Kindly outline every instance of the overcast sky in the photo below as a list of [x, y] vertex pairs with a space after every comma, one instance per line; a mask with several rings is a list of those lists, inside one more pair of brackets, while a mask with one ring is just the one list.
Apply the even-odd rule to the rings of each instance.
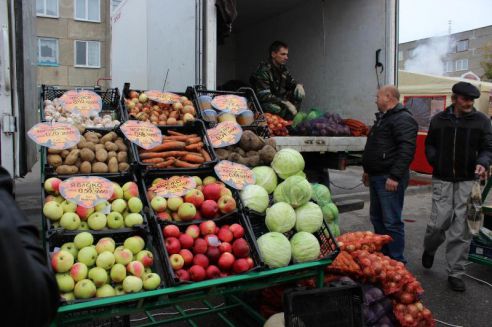
[[400, 23], [399, 42], [402, 43], [414, 40], [433, 36], [444, 35], [448, 33], [448, 20], [452, 21], [451, 28], [453, 33], [477, 28], [485, 26], [492, 25], [492, 0], [400, 0], [399, 19]]

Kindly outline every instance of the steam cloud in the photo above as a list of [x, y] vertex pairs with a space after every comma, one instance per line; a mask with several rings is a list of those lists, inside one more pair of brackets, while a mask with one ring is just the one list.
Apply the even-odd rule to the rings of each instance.
[[414, 50], [410, 58], [405, 61], [405, 69], [406, 71], [436, 75], [444, 75], [444, 59], [450, 48], [455, 46], [455, 41], [447, 35], [443, 37], [435, 37], [431, 38], [424, 43], [418, 45]]

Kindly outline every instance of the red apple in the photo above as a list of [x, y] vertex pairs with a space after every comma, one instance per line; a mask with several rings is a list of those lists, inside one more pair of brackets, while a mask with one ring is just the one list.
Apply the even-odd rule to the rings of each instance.
[[208, 200], [204, 201], [200, 209], [200, 211], [203, 217], [208, 218], [213, 218], [218, 214], [219, 210], [218, 206], [216, 202], [212, 200]]
[[204, 196], [206, 200], [212, 200], [216, 201], [220, 198], [221, 190], [221, 185], [217, 183], [213, 183], [204, 186], [202, 191]]
[[221, 273], [218, 267], [214, 265], [211, 265], [207, 267], [206, 271], [207, 279], [212, 279], [219, 278]]
[[190, 275], [187, 270], [181, 269], [175, 272], [175, 273], [179, 280], [184, 281], [189, 281], [190, 279]]
[[247, 242], [244, 238], [239, 238], [234, 241], [232, 245], [232, 253], [238, 258], [244, 258], [250, 255], [250, 248], [248, 243]]
[[156, 193], [150, 190], [147, 190], [147, 193], [149, 201], [153, 201], [152, 200], [156, 195]]
[[220, 247], [218, 247], [221, 253], [228, 252], [232, 252], [232, 247], [230, 243], [226, 242], [222, 242], [219, 246]]
[[215, 222], [211, 221], [212, 220], [208, 220], [203, 222], [200, 224], [200, 231], [202, 235], [214, 234], [216, 225]]
[[200, 230], [198, 226], [196, 225], [191, 225], [189, 226], [188, 226], [185, 232], [186, 234], [191, 236], [194, 239], [198, 238], [200, 234]]
[[214, 234], [209, 234], [205, 236], [204, 239], [207, 243], [208, 246], [215, 246], [215, 247], [220, 245], [221, 243], [217, 236]]
[[235, 257], [229, 252], [225, 252], [221, 254], [218, 261], [218, 265], [220, 268], [220, 269], [225, 271], [229, 270], [232, 266], [235, 260]]
[[207, 250], [208, 246], [206, 241], [203, 239], [200, 238], [196, 239], [194, 243], [193, 251], [195, 254], [205, 254]]
[[194, 205], [197, 209], [198, 208], [201, 206], [205, 199], [204, 200], [204, 195], [201, 191], [196, 189], [192, 189], [187, 192], [184, 197], [184, 202], [190, 203]]
[[243, 258], [236, 260], [233, 264], [233, 271], [238, 274], [243, 273], [249, 270], [250, 269], [249, 264], [247, 260]]
[[181, 248], [185, 249], [189, 249], [193, 247], [194, 240], [190, 235], [186, 234], [182, 234], [179, 236], [179, 240], [181, 244]]
[[209, 258], [212, 263], [216, 263], [218, 260], [221, 254], [221, 253], [218, 247], [213, 246], [209, 246], [206, 253], [207, 257]]
[[157, 213], [157, 216], [158, 220], [163, 221], [168, 221], [172, 220], [172, 218], [170, 214], [168, 212], [164, 211], [165, 212], [161, 212]]
[[172, 212], [171, 215], [172, 220], [177, 221], [181, 221], [181, 219], [178, 213], [179, 212]]
[[196, 281], [195, 282], [204, 280], [206, 277], [206, 273], [205, 269], [201, 266], [197, 265], [193, 265], [189, 270], [190, 277], [192, 281]]
[[196, 214], [195, 215], [192, 220], [202, 220], [202, 218], [201, 213], [197, 210]]
[[178, 238], [180, 235], [181, 234], [179, 228], [175, 225], [168, 225], [163, 228], [163, 234], [165, 238], [171, 237]]
[[220, 275], [221, 278], [229, 276], [229, 273], [225, 272], [221, 272]]
[[169, 258], [173, 270], [179, 270], [183, 268], [184, 264], [184, 258], [179, 254], [172, 254]]
[[218, 206], [221, 213], [229, 213], [235, 210], [236, 210], [236, 202], [232, 196], [225, 195], [218, 199]]
[[168, 237], [170, 238], [166, 238], [165, 243], [166, 243], [166, 247], [168, 254], [177, 254], [181, 250], [181, 246], [179, 241], [177, 238], [173, 237]]
[[209, 263], [209, 260], [207, 256], [203, 254], [196, 254], [193, 259], [193, 264], [195, 265], [199, 265], [203, 267], [204, 268], [208, 267]]
[[76, 213], [82, 221], [86, 221], [90, 215], [94, 212], [94, 208], [86, 208], [79, 205], [77, 205], [76, 209]]
[[227, 227], [223, 226], [224, 227], [221, 227], [218, 233], [218, 238], [223, 242], [231, 242], [233, 239], [233, 233], [230, 231], [228, 225]]
[[218, 234], [219, 230], [219, 228], [220, 227], [216, 226], [214, 234]]
[[254, 266], [254, 262], [252, 258], [250, 257], [246, 258], [246, 259], [249, 265], [249, 267], [251, 270]]
[[182, 249], [179, 251], [179, 255], [180, 255], [183, 257], [184, 261], [184, 265], [186, 266], [190, 265], [193, 261], [193, 257], [194, 257], [191, 251], [187, 249]]
[[234, 236], [234, 238], [242, 238], [244, 235], [244, 228], [240, 225], [236, 223], [234, 224], [232, 224], [229, 228], [232, 232]]
[[221, 189], [220, 196], [222, 197], [226, 195], [231, 196], [232, 196], [232, 194], [231, 190], [224, 185]]

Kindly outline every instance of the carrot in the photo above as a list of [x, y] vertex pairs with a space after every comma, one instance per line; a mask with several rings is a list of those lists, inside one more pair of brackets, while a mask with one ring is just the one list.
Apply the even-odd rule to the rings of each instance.
[[188, 145], [191, 144], [197, 143], [201, 142], [202, 138], [200, 137], [191, 137], [193, 138], [189, 138], [186, 142]]
[[185, 148], [186, 144], [183, 142], [179, 142], [175, 141], [177, 142], [166, 142], [148, 150], [150, 152], [159, 152], [171, 150], [179, 150]]
[[185, 155], [191, 153], [187, 151], [165, 151], [167, 152], [153, 153], [141, 153], [140, 155], [140, 159], [159, 158], [179, 157], [185, 156]]
[[170, 166], [174, 164], [175, 159], [173, 158], [171, 158], [167, 160], [166, 161], [155, 164], [151, 167], [156, 168], [165, 168]]
[[176, 159], [174, 162], [174, 166], [180, 168], [196, 168], [200, 167], [200, 164], [194, 164], [190, 163], [180, 160]]
[[201, 155], [197, 154], [191, 154], [191, 153], [182, 157], [181, 159], [187, 162], [192, 163], [202, 163], [205, 161], [203, 157]]
[[188, 140], [188, 139], [199, 136], [196, 134], [189, 134], [191, 135], [173, 136], [164, 136], [163, 139], [167, 140], [171, 140], [185, 142]]
[[203, 142], [198, 142], [200, 143], [196, 143], [185, 146], [185, 150], [192, 151], [200, 151], [200, 149], [204, 146]]
[[165, 159], [157, 157], [159, 158], [155, 158], [145, 159], [144, 158], [143, 163], [159, 163], [165, 161], [163, 160]]
[[208, 151], [202, 148], [201, 151], [201, 153], [204, 158], [206, 162], [211, 161], [211, 157], [209, 153], [207, 152]]
[[170, 135], [177, 136], [184, 136], [185, 134], [175, 131], [170, 130], [166, 132]]
[[148, 159], [157, 158], [161, 158], [161, 153], [153, 152], [148, 152], [144, 153], [140, 153], [140, 159]]

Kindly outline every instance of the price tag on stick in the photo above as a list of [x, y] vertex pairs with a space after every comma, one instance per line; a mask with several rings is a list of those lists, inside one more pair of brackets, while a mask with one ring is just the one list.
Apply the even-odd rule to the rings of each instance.
[[240, 125], [234, 122], [227, 121], [219, 124], [214, 128], [207, 130], [208, 136], [214, 148], [220, 148], [236, 144], [240, 141], [243, 131]]
[[49, 148], [58, 150], [67, 149], [72, 147], [79, 143], [81, 135], [78, 129], [73, 125], [66, 123], [38, 123], [31, 128], [28, 132], [28, 136], [36, 143]]
[[167, 198], [183, 196], [190, 190], [196, 188], [196, 183], [193, 177], [185, 176], [173, 176], [169, 178], [161, 180], [151, 187], [149, 190], [154, 192], [156, 195]]
[[212, 98], [211, 105], [216, 109], [222, 111], [229, 112], [235, 115], [238, 115], [242, 112], [248, 109], [247, 101], [245, 97], [234, 95], [222, 95]]
[[236, 189], [241, 190], [247, 185], [255, 184], [255, 177], [253, 171], [244, 165], [235, 163], [227, 160], [221, 160], [214, 168], [216, 173], [220, 180], [226, 184]]
[[85, 117], [97, 116], [102, 108], [102, 100], [100, 96], [96, 93], [92, 91], [86, 90], [76, 91], [78, 90], [71, 90], [64, 93], [60, 98], [62, 105], [65, 110], [70, 112], [77, 113]]
[[61, 182], [59, 187], [60, 193], [65, 199], [86, 208], [91, 208], [102, 202], [109, 200], [113, 194], [114, 191], [112, 182], [105, 178], [94, 176], [88, 177], [85, 176], [81, 177], [73, 177]]
[[120, 126], [121, 130], [128, 140], [142, 148], [147, 149], [153, 148], [162, 143], [162, 135], [160, 129], [151, 123], [135, 120], [129, 120]]
[[177, 102], [179, 102], [180, 98], [180, 96], [176, 94], [168, 92], [162, 92], [154, 90], [152, 90], [144, 92], [150, 100], [160, 103], [167, 104], [171, 104]]

